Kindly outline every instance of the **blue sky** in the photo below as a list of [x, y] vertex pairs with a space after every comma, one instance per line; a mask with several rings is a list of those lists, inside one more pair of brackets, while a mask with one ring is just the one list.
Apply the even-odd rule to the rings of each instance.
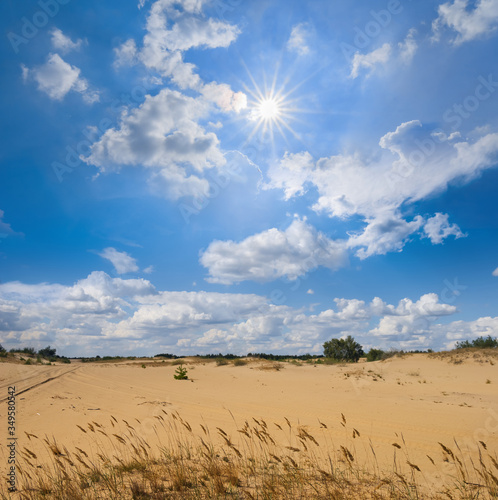
[[0, 155], [0, 342], [6, 347], [53, 345], [63, 355], [190, 353], [232, 352], [321, 353], [324, 340], [351, 334], [367, 348], [450, 349], [456, 341], [498, 332], [496, 297], [498, 278], [496, 189], [498, 185], [498, 0], [411, 1], [407, 0], [331, 2], [322, 1], [160, 0], [123, 1], [5, 0], [0, 7], [2, 23], [0, 108], [3, 145]]

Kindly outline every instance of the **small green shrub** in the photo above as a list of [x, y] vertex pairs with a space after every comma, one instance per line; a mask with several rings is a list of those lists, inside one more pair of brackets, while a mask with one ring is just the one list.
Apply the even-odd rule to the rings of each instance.
[[242, 359], [235, 359], [233, 363], [235, 367], [236, 366], [242, 366], [247, 365], [247, 361]]
[[370, 350], [367, 354], [367, 361], [370, 362], [377, 361], [383, 359], [384, 359], [385, 352], [383, 350], [379, 349], [370, 349]]
[[223, 366], [228, 364], [228, 362], [225, 358], [219, 357], [221, 358], [217, 358], [216, 361], [217, 366]]
[[188, 378], [187, 373], [187, 369], [180, 365], [176, 370], [174, 375], [174, 379], [179, 380], [187, 380]]

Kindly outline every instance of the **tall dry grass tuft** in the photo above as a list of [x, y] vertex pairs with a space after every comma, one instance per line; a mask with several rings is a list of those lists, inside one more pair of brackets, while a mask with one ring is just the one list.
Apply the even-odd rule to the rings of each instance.
[[[380, 469], [372, 442], [364, 443], [359, 430], [350, 427], [344, 414], [336, 424], [344, 426], [346, 441], [338, 446], [332, 442], [328, 428], [334, 426], [320, 421], [317, 435], [306, 426], [283, 417], [284, 424], [274, 422], [270, 425], [263, 419], [254, 417], [239, 426], [232, 415], [237, 428], [233, 433], [218, 426], [212, 434], [208, 426], [201, 424], [198, 433], [178, 412], [168, 413], [163, 410], [163, 414], [156, 416], [154, 445], [146, 441], [129, 422], [111, 417], [112, 431], [108, 432], [103, 424], [93, 421], [87, 424], [87, 429], [78, 426], [81, 431], [92, 438], [86, 450], [78, 447], [71, 451], [48, 436], [42, 440], [48, 460], [28, 447], [22, 447], [18, 472], [18, 492], [11, 497], [25, 500], [46, 499], [70, 500], [117, 499], [329, 499], [337, 500], [364, 499], [489, 499], [498, 498], [498, 460], [485, 442], [479, 442], [479, 460], [472, 461], [457, 444], [439, 443], [441, 455], [419, 464], [413, 461], [402, 435], [393, 443], [393, 464], [390, 470]], [[369, 459], [360, 458], [357, 444], [371, 451]], [[0, 485], [0, 499], [10, 498], [5, 486]], [[440, 477], [435, 489], [433, 477]]]

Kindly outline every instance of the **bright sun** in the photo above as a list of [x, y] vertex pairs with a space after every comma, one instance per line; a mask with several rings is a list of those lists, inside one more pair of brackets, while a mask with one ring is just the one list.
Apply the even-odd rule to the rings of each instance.
[[270, 98], [261, 99], [257, 106], [257, 113], [262, 120], [269, 121], [276, 120], [280, 115], [280, 108], [278, 100], [275, 98], [270, 97]]
[[298, 85], [289, 91], [285, 91], [285, 87], [288, 82], [288, 79], [277, 89], [277, 70], [270, 85], [267, 85], [266, 78], [262, 88], [258, 85], [248, 70], [249, 76], [253, 86], [250, 88], [244, 84], [245, 91], [251, 96], [248, 103], [248, 117], [253, 124], [253, 128], [247, 139], [249, 141], [259, 131], [264, 135], [269, 134], [273, 143], [276, 130], [287, 142], [286, 132], [299, 139], [296, 133], [291, 126], [291, 122], [295, 120], [294, 114], [300, 111], [295, 105], [295, 99], [290, 99], [290, 95], [300, 86]]

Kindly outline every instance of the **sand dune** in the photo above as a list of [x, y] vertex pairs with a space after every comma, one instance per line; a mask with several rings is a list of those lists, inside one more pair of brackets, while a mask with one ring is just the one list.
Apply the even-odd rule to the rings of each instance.
[[[273, 362], [251, 361], [245, 366], [223, 365], [191, 359], [185, 361], [190, 381], [176, 381], [173, 377], [176, 367], [169, 362], [145, 361], [93, 364], [75, 363], [57, 366], [30, 366], [6, 363], [0, 364], [0, 399], [6, 399], [8, 386], [15, 385], [17, 394], [17, 421], [18, 447], [27, 446], [43, 458], [42, 443], [34, 439], [29, 440], [25, 433], [52, 437], [70, 449], [75, 446], [86, 449], [95, 436], [80, 431], [77, 426], [86, 427], [91, 420], [109, 427], [112, 417], [132, 423], [139, 434], [152, 443], [157, 439], [154, 428], [157, 416], [177, 412], [198, 432], [202, 424], [211, 428], [222, 427], [228, 434], [237, 436], [236, 430], [252, 417], [285, 426], [285, 417], [296, 425], [303, 425], [328, 447], [352, 441], [351, 430], [357, 428], [362, 438], [355, 440], [356, 451], [366, 459], [371, 456], [370, 441], [381, 466], [389, 467], [393, 458], [393, 442], [405, 442], [411, 461], [425, 467], [430, 463], [427, 455], [435, 458], [441, 455], [440, 443], [453, 445], [455, 438], [467, 455], [477, 457], [476, 441], [484, 441], [490, 450], [498, 450], [498, 358], [481, 355], [449, 355], [441, 359], [425, 354], [410, 355], [378, 362], [339, 366], [281, 363], [281, 370], [275, 370]], [[7, 461], [2, 457], [2, 474]], [[438, 474], [434, 473], [431, 480], [437, 481]], [[347, 425], [341, 425], [343, 414]], [[2, 455], [7, 451], [2, 443]]]

